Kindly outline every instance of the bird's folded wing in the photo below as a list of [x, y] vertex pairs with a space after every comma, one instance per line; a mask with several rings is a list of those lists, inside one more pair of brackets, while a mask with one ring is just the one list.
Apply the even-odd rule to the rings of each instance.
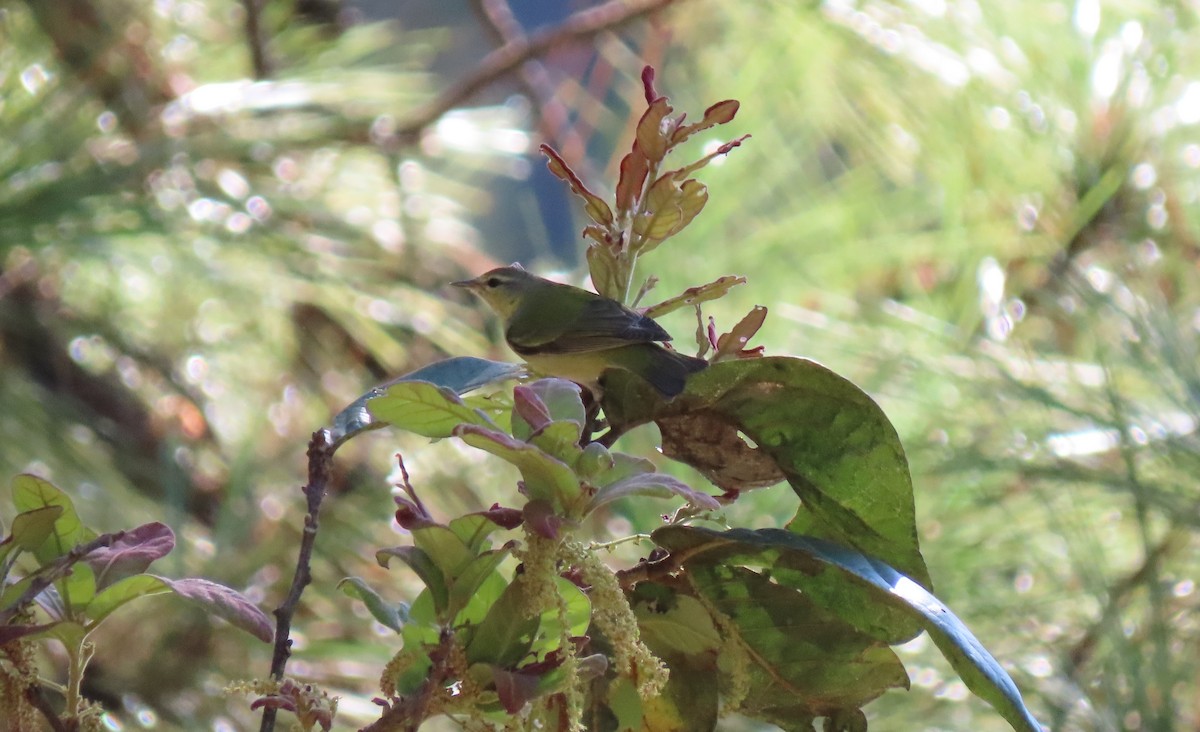
[[[598, 298], [588, 302], [575, 312], [549, 310], [540, 314], [538, 318], [515, 318], [506, 335], [509, 344], [518, 353], [525, 355], [536, 353], [576, 353], [603, 350], [636, 343], [670, 340], [670, 335], [652, 319], [622, 306], [616, 301]], [[535, 327], [521, 327], [522, 323], [537, 323]]]

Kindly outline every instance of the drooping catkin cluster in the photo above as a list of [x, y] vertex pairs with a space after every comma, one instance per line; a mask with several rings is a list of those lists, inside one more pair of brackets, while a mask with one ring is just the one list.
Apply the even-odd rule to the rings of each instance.
[[667, 667], [657, 658], [641, 640], [636, 617], [615, 575], [591, 549], [574, 542], [568, 542], [563, 546], [567, 561], [580, 569], [583, 579], [591, 586], [592, 616], [594, 622], [612, 644], [614, 656], [614, 666], [618, 673], [633, 681], [642, 699], [650, 699], [658, 696], [666, 686], [669, 674]]

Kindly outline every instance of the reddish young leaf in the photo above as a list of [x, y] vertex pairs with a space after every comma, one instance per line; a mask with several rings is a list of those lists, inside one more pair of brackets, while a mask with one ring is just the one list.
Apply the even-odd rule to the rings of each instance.
[[751, 134], [747, 134], [723, 144], [717, 149], [716, 154], [721, 155], [726, 154], [736, 147], [739, 147], [743, 141], [751, 137]]
[[590, 218], [598, 224], [606, 226], [614, 222], [611, 210], [603, 200], [588, 189], [557, 151], [547, 144], [541, 144], [540, 149], [548, 158], [547, 167], [553, 174], [567, 182], [575, 193], [585, 200], [585, 210]]
[[616, 203], [618, 212], [623, 213], [632, 210], [638, 200], [648, 172], [648, 161], [635, 140], [632, 150], [621, 160], [619, 180], [616, 189]]
[[498, 504], [493, 504], [491, 508], [485, 511], [477, 512], [477, 515], [482, 516], [502, 528], [512, 530], [521, 524], [524, 518], [521, 510], [512, 508], [502, 507]]
[[526, 703], [536, 695], [538, 687], [539, 678], [535, 675], [508, 671], [493, 665], [492, 670], [493, 682], [501, 704], [509, 714], [516, 714], [524, 707]]
[[734, 118], [741, 104], [736, 100], [724, 100], [707, 108], [701, 121], [691, 125], [684, 125], [678, 128], [673, 135], [671, 140], [673, 144], [679, 144], [696, 133], [730, 121]]
[[652, 104], [654, 100], [658, 98], [657, 92], [654, 87], [655, 71], [652, 66], [647, 65], [643, 69], [641, 76], [647, 105]]
[[599, 247], [610, 247], [614, 245], [606, 229], [593, 224], [585, 227], [582, 232], [584, 237], [592, 239]]
[[[685, 306], [697, 304], [717, 299], [725, 295], [729, 290], [735, 286], [746, 283], [746, 277], [727, 275], [704, 285], [689, 288], [679, 295], [644, 309], [648, 317], [657, 318]], [[715, 339], [712, 347], [715, 348]]]
[[763, 325], [768, 312], [766, 307], [756, 306], [727, 333], [720, 336], [717, 346], [717, 357], [725, 355], [733, 355], [739, 358], [754, 358], [763, 356], [764, 347], [745, 349], [744, 347]]
[[399, 526], [409, 531], [433, 525], [437, 523], [420, 505], [401, 496], [392, 496], [398, 508], [394, 516]]
[[675, 180], [683, 180], [696, 171], [708, 165], [711, 161], [720, 156], [728, 154], [734, 148], [740, 146], [743, 141], [751, 136], [747, 134], [741, 137], [723, 144], [713, 152], [688, 165], [665, 174], [671, 177]]
[[560, 537], [564, 518], [554, 513], [553, 507], [547, 500], [535, 499], [526, 503], [524, 507], [524, 521], [527, 527], [535, 533], [547, 539], [556, 540]]

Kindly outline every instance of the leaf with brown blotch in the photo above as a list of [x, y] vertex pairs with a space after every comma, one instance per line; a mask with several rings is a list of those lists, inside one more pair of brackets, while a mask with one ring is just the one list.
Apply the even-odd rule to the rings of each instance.
[[734, 425], [707, 412], [697, 412], [662, 418], [657, 420], [662, 440], [661, 450], [665, 456], [691, 466], [731, 497], [744, 490], [773, 485], [785, 479], [785, 475], [772, 458], [747, 442]]
[[647, 160], [652, 163], [658, 163], [662, 161], [669, 147], [669, 140], [662, 128], [663, 119], [673, 110], [665, 97], [660, 97], [652, 101], [648, 108], [639, 120], [636, 131], [636, 138], [637, 144]]

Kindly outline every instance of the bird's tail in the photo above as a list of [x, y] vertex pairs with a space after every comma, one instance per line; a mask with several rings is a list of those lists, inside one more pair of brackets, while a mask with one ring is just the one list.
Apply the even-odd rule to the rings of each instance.
[[654, 388], [665, 397], [670, 398], [675, 397], [684, 390], [688, 376], [707, 367], [707, 361], [670, 350], [655, 345], [650, 368], [637, 372]]

